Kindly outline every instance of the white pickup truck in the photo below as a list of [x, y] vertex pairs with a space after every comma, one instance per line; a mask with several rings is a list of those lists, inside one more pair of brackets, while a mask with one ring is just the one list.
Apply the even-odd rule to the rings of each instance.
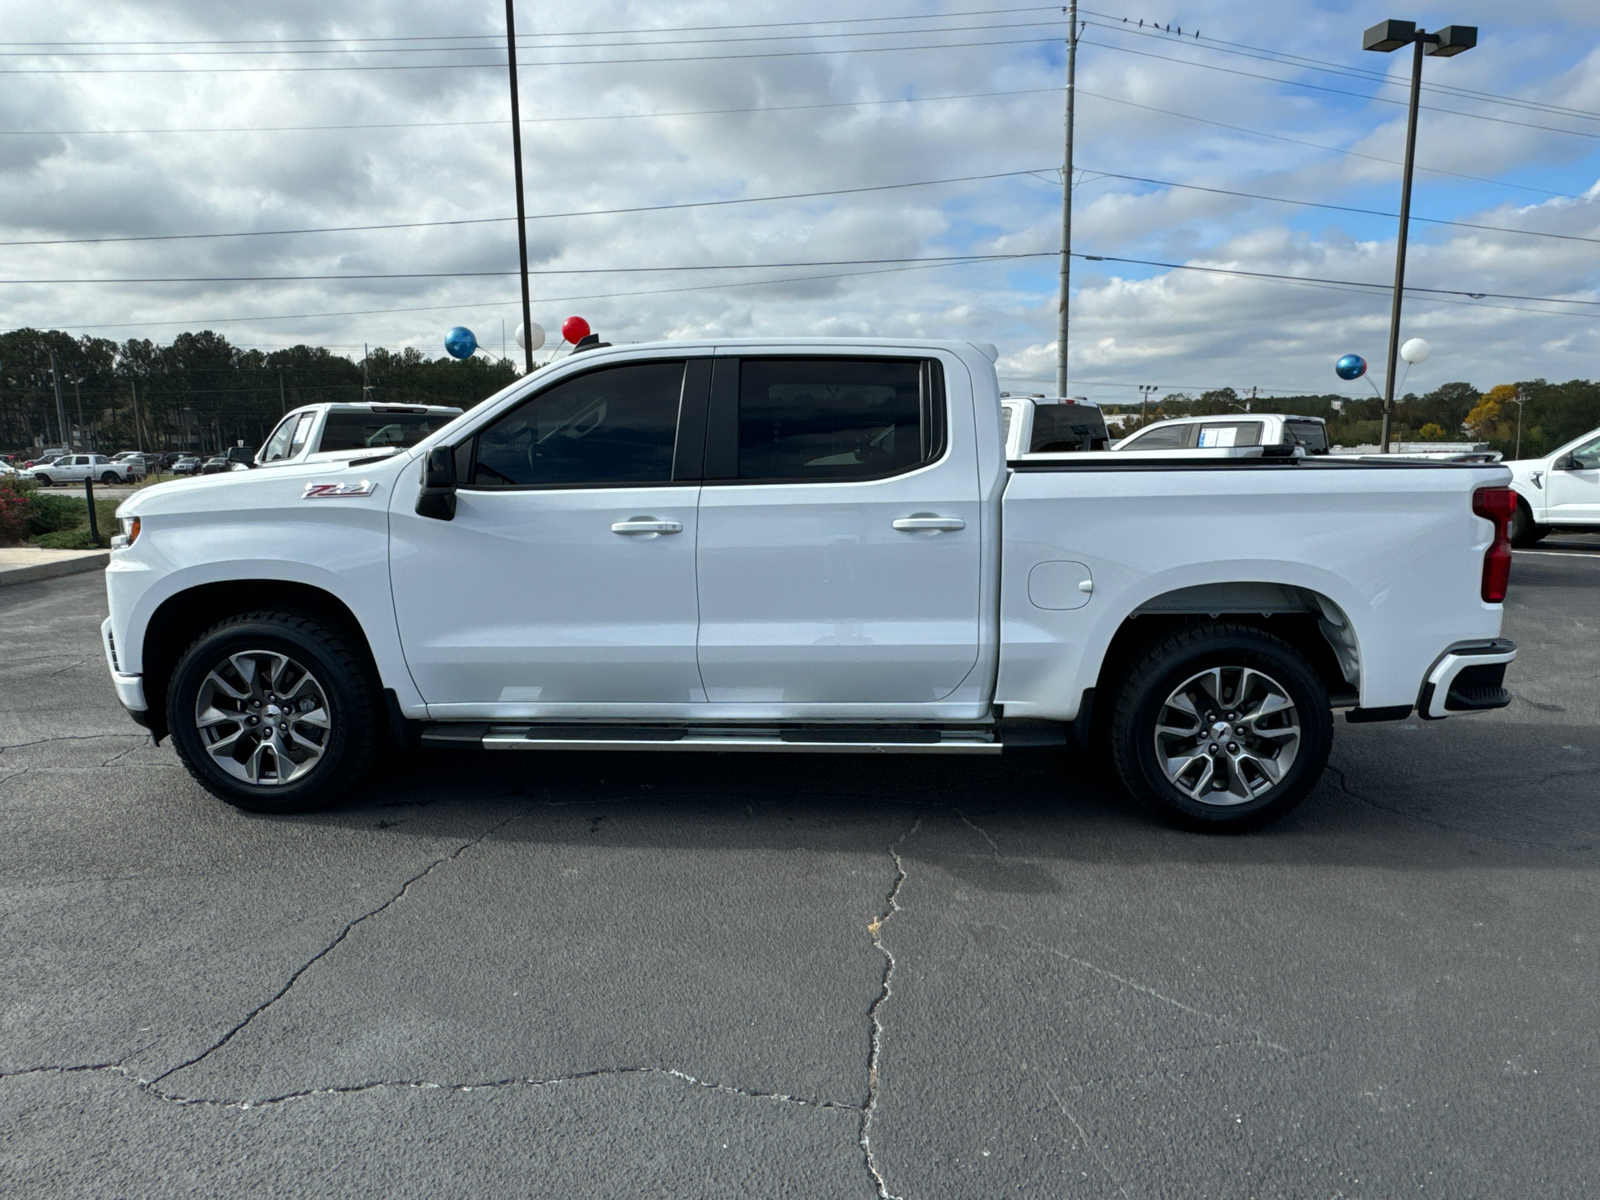
[[1517, 504], [1510, 534], [1514, 545], [1524, 547], [1533, 545], [1559, 527], [1584, 532], [1600, 531], [1600, 430], [1592, 430], [1542, 458], [1509, 462]]
[[981, 754], [1074, 741], [1106, 749], [1130, 792], [1175, 823], [1207, 831], [1253, 828], [1287, 811], [1313, 788], [1328, 757], [1336, 709], [1353, 721], [1445, 716], [1506, 705], [1503, 674], [1516, 649], [1500, 636], [1513, 499], [1504, 466], [1346, 461], [1288, 453], [1191, 461], [1094, 451], [1006, 461], [992, 355], [968, 342], [795, 340], [635, 345], [586, 351], [532, 373], [401, 453], [230, 473], [157, 485], [124, 502], [109, 569], [104, 646], [120, 702], [159, 739], [169, 733], [195, 779], [226, 802], [262, 811], [289, 811], [328, 803], [360, 778], [384, 742], [526, 751], [590, 749]]
[[330, 462], [394, 452], [415, 444], [463, 412], [459, 407], [366, 402], [360, 403], [324, 403], [303, 406], [287, 413], [254, 456], [229, 455], [234, 464], [276, 467]]

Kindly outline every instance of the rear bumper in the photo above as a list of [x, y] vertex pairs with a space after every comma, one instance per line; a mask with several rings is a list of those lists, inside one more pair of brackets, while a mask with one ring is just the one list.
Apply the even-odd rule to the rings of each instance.
[[1458, 643], [1452, 646], [1435, 661], [1424, 680], [1417, 704], [1418, 714], [1425, 719], [1433, 720], [1455, 715], [1506, 707], [1513, 697], [1503, 686], [1505, 668], [1516, 656], [1516, 647], [1510, 640], [1496, 638], [1488, 641]]

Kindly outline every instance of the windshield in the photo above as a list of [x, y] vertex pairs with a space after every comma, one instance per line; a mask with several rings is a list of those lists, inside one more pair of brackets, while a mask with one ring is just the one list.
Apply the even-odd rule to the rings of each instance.
[[319, 447], [320, 452], [411, 447], [455, 418], [455, 413], [331, 412], [328, 416]]

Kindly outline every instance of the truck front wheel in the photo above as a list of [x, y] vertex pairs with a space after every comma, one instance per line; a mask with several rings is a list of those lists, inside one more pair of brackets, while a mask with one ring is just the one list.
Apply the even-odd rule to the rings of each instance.
[[167, 720], [180, 756], [193, 778], [214, 795], [238, 808], [269, 813], [308, 811], [331, 804], [361, 775], [372, 755], [377, 731], [377, 689], [367, 664], [350, 637], [309, 615], [254, 611], [229, 618], [201, 634], [180, 657], [168, 689]]
[[1526, 500], [1518, 497], [1515, 511], [1511, 523], [1509, 534], [1512, 545], [1518, 548], [1527, 548], [1536, 544], [1551, 532], [1550, 527], [1536, 523]]
[[1113, 760], [1122, 782], [1135, 797], [1171, 823], [1198, 832], [1238, 832], [1258, 828], [1286, 814], [1308, 794], [1322, 774], [1331, 747], [1332, 719], [1325, 687], [1311, 665], [1290, 644], [1253, 626], [1216, 623], [1182, 628], [1151, 647], [1135, 664], [1118, 694], [1111, 722]]

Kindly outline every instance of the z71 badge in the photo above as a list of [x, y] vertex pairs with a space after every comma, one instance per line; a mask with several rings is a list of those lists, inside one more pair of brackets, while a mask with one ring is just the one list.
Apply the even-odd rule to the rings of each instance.
[[321, 498], [335, 498], [372, 495], [373, 486], [370, 480], [361, 480], [357, 482], [308, 482], [305, 486], [302, 499]]

